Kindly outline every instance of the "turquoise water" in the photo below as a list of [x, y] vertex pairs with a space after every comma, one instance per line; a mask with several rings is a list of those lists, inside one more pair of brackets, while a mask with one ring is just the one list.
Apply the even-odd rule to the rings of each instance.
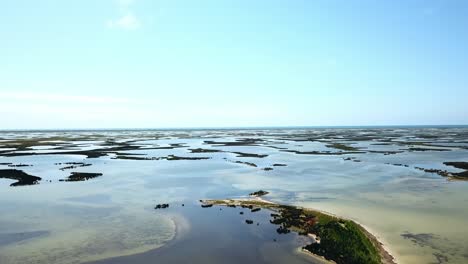
[[[200, 256], [210, 256], [213, 263], [225, 257], [245, 256], [245, 262], [278, 263], [279, 255], [291, 263], [318, 262], [294, 251], [301, 245], [301, 238], [292, 236], [273, 244], [270, 227], [245, 227], [242, 220], [225, 210], [219, 218], [209, 217], [200, 222], [200, 217], [218, 212], [199, 209], [197, 200], [207, 198], [242, 197], [253, 191], [264, 189], [271, 192], [266, 198], [274, 201], [319, 209], [358, 221], [380, 238], [400, 263], [466, 263], [468, 259], [468, 230], [466, 226], [468, 194], [468, 182], [453, 181], [438, 175], [419, 170], [414, 167], [441, 169], [456, 172], [460, 170], [442, 164], [446, 161], [468, 161], [468, 128], [398, 128], [390, 127], [352, 129], [346, 128], [243, 130], [186, 130], [90, 131], [0, 132], [0, 163], [25, 164], [33, 166], [14, 168], [42, 178], [38, 185], [11, 187], [12, 179], [0, 179], [0, 263], [82, 263], [118, 257], [137, 263], [170, 262], [181, 250], [200, 263], [208, 260]], [[210, 157], [206, 160], [132, 160], [112, 159], [121, 154], [140, 154], [135, 157], [159, 158], [174, 155], [181, 157]], [[67, 152], [81, 150], [107, 149], [122, 145], [123, 141], [129, 149], [117, 150], [97, 158]], [[104, 176], [81, 182], [62, 182], [72, 171], [100, 173]], [[338, 142], [357, 148], [357, 153], [342, 154], [346, 151], [326, 146]], [[68, 170], [59, 170], [64, 162], [84, 162], [92, 165]], [[29, 148], [16, 150], [13, 143], [39, 137]], [[230, 145], [208, 143], [204, 141], [231, 142], [244, 139], [257, 139], [253, 143]], [[169, 203], [178, 207], [162, 212], [153, 209], [156, 203]], [[437, 146], [450, 151], [408, 151], [412, 147], [421, 147], [421, 141], [424, 148], [433, 149]], [[191, 153], [190, 149], [198, 148], [221, 150], [215, 153]], [[241, 157], [233, 152], [268, 155], [264, 158], [252, 157]], [[228, 253], [215, 246], [219, 244], [231, 249]], [[315, 153], [311, 154], [296, 154], [287, 150]], [[176, 143], [182, 144], [172, 149], [166, 147]], [[250, 166], [236, 161], [254, 163], [256, 167]], [[0, 165], [0, 169], [13, 169], [7, 165]], [[205, 230], [203, 240], [199, 233], [201, 229]], [[250, 241], [245, 246], [239, 241]], [[407, 239], [410, 233], [415, 239]], [[275, 163], [288, 165], [279, 167]], [[283, 252], [274, 258], [276, 252]]]

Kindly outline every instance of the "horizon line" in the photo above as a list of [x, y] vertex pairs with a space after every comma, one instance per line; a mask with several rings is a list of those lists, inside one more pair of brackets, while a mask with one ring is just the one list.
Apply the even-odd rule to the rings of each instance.
[[0, 129], [0, 132], [11, 132], [56, 131], [121, 131], [125, 130], [130, 131], [153, 130], [239, 130], [272, 129], [301, 129], [324, 128], [432, 128], [447, 128], [468, 127], [468, 124], [451, 124], [435, 125], [437, 124], [419, 125], [326, 125], [292, 126], [218, 126], [182, 127], [153, 127], [139, 128], [135, 127], [105, 128], [26, 128], [22, 129], [18, 128], [4, 129]]

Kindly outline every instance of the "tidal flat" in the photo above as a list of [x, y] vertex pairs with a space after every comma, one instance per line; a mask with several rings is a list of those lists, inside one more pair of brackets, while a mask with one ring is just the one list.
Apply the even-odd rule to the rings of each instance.
[[301, 249], [314, 239], [294, 232], [279, 234], [271, 221], [271, 212], [265, 209], [254, 211], [242, 207], [218, 206], [202, 208], [199, 200], [248, 199], [250, 194], [261, 194], [263, 199], [287, 206], [298, 206], [349, 220], [361, 226], [379, 241], [397, 263], [468, 263], [468, 229], [466, 225], [468, 194], [468, 127], [388, 127], [384, 128], [350, 128], [162, 130], [68, 131], [0, 131], [0, 263], [174, 263], [178, 262], [209, 263], [327, 263], [326, 259], [304, 253]]

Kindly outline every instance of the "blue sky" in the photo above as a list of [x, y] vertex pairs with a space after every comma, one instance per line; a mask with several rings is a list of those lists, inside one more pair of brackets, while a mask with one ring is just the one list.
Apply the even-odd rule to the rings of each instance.
[[393, 1], [278, 0], [196, 1], [160, 0], [41, 1], [12, 0], [0, 2], [0, 129], [22, 128], [123, 128], [267, 126], [380, 125], [468, 124], [468, 1], [459, 0]]

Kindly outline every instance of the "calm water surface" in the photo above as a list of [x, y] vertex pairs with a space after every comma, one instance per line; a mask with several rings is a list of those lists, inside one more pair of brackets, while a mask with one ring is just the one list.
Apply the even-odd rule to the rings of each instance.
[[[261, 188], [271, 192], [266, 198], [273, 201], [318, 209], [355, 220], [365, 226], [384, 242], [400, 263], [468, 263], [468, 182], [449, 180], [437, 174], [424, 172], [414, 167], [441, 169], [457, 172], [461, 170], [442, 164], [447, 161], [468, 161], [468, 128], [398, 128], [372, 129], [351, 129], [160, 131], [0, 132], [0, 163], [25, 164], [32, 166], [14, 168], [0, 164], [0, 169], [18, 169], [42, 178], [39, 185], [9, 187], [14, 180], [0, 178], [0, 263], [135, 263], [169, 263], [177, 262], [206, 263], [321, 263], [296, 251], [306, 239], [293, 234], [278, 236], [265, 211], [247, 215], [239, 215], [240, 208], [200, 208], [197, 200], [207, 198], [242, 197]], [[78, 150], [109, 149], [123, 144], [141, 147], [115, 150], [97, 158], [90, 158], [78, 153], [66, 154]], [[102, 177], [80, 182], [64, 182], [59, 180], [68, 177], [72, 171], [104, 173]], [[169, 155], [184, 157], [210, 157], [205, 160], [176, 160], [156, 159]], [[60, 170], [66, 162], [85, 162], [91, 166]], [[331, 147], [329, 143], [341, 143], [357, 148], [352, 153]], [[257, 139], [252, 143], [232, 145], [215, 144], [210, 141], [233, 142], [247, 139]], [[16, 149], [12, 143], [36, 138], [30, 147]], [[413, 146], [427, 148], [442, 148], [446, 151], [409, 151]], [[156, 203], [170, 203], [170, 209], [153, 210]], [[217, 152], [193, 153], [189, 150], [198, 148], [223, 151]], [[234, 152], [269, 155], [265, 157], [243, 157]], [[154, 158], [154, 160], [123, 160], [121, 156]], [[246, 218], [253, 219], [258, 225], [245, 225]], [[287, 151], [307, 152], [302, 155]], [[256, 167], [243, 163], [238, 161], [253, 163]], [[273, 166], [277, 162], [288, 166]], [[268, 166], [274, 170], [265, 171]]]

